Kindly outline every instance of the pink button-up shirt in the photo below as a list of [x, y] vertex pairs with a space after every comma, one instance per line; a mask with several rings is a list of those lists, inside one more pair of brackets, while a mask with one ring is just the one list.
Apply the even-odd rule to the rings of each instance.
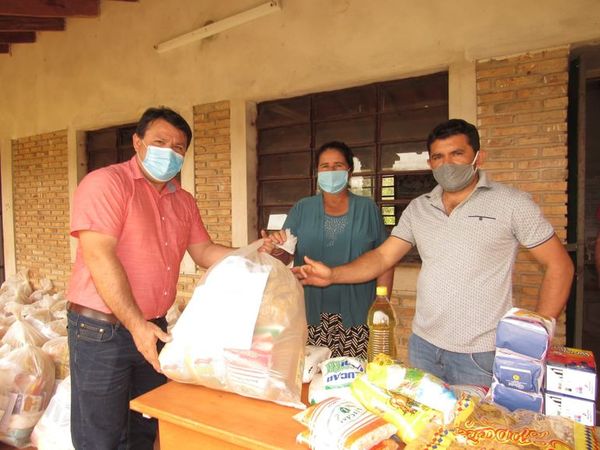
[[[118, 239], [116, 253], [125, 270], [135, 299], [146, 319], [164, 316], [175, 299], [180, 264], [186, 250], [192, 244], [200, 243], [210, 239], [202, 221], [193, 196], [182, 189], [176, 180], [170, 180], [160, 194], [144, 176], [134, 156], [129, 162], [112, 165], [89, 173], [80, 183], [75, 193], [71, 221], [71, 236], [78, 237], [80, 231], [89, 230], [113, 236]], [[67, 294], [68, 301], [107, 313], [111, 312], [98, 293], [82, 255], [82, 250], [79, 244]]]

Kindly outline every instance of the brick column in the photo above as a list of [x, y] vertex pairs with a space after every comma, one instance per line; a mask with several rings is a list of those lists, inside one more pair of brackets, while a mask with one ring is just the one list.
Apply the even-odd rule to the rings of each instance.
[[[567, 128], [568, 47], [477, 62], [478, 124], [482, 139], [482, 148], [487, 150], [487, 160], [484, 166], [495, 180], [512, 185], [531, 194], [555, 229], [561, 241], [566, 238], [567, 179]], [[534, 309], [537, 302], [543, 271], [528, 251], [520, 251], [515, 265], [513, 295], [517, 306]], [[557, 342], [565, 343], [564, 314], [557, 327]]]
[[[194, 161], [195, 195], [202, 219], [213, 241], [230, 247], [232, 239], [231, 214], [232, 216], [231, 178], [230, 119], [230, 105], [228, 100], [218, 102], [194, 106]], [[199, 270], [196, 275], [181, 275], [178, 284], [178, 296], [188, 301], [204, 270]]]
[[17, 271], [27, 268], [32, 284], [38, 288], [40, 278], [49, 278], [58, 290], [65, 290], [70, 274], [71, 266], [69, 240], [69, 216], [68, 167], [67, 130], [53, 132], [19, 139], [12, 141], [13, 163], [13, 179], [15, 246], [16, 266]]

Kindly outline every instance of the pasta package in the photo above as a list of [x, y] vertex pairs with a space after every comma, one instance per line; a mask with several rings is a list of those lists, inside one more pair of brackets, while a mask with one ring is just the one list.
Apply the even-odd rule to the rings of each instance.
[[233, 252], [211, 267], [204, 275], [192, 298], [172, 329], [173, 340], [166, 344], [159, 356], [162, 371], [168, 377], [177, 381], [202, 385], [303, 409], [305, 405], [301, 401], [301, 394], [305, 344], [307, 335], [303, 288], [289, 269], [278, 260], [265, 253], [258, 252], [261, 241]]
[[386, 390], [403, 395], [431, 408], [439, 411], [443, 414], [444, 423], [448, 424], [453, 421], [457, 400], [456, 395], [447, 384], [435, 376], [416, 368], [408, 367], [395, 363], [385, 355], [378, 355], [375, 360], [367, 365], [367, 376], [370, 382]]
[[297, 438], [297, 442], [308, 446], [314, 450], [366, 450], [372, 448], [388, 438], [396, 432], [396, 427], [368, 411], [356, 402], [334, 398], [329, 398], [295, 415], [294, 419], [308, 427], [308, 431], [301, 432]]
[[468, 419], [452, 428], [451, 432], [454, 436], [454, 441], [449, 448], [454, 449], [464, 448], [483, 449], [532, 450], [576, 450], [581, 449], [600, 450], [600, 443], [597, 430], [593, 427], [589, 427], [559, 416], [547, 416], [527, 410], [518, 410], [512, 413], [500, 406], [484, 402], [477, 404]]
[[370, 382], [366, 374], [360, 374], [351, 385], [352, 394], [366, 409], [381, 417], [388, 422], [393, 424], [397, 429], [397, 435], [404, 443], [410, 443], [421, 435], [434, 433], [442, 427], [443, 420], [440, 412], [415, 401], [401, 394], [384, 389]]

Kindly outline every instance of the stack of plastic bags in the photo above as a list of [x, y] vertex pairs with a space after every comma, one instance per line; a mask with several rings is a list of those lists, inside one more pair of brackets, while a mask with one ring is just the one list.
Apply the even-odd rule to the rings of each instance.
[[[0, 288], [0, 441], [19, 448], [29, 444], [32, 431], [42, 416], [52, 397], [57, 383], [68, 375], [68, 350], [66, 334], [66, 300], [61, 293], [53, 293], [52, 283], [48, 279], [41, 280], [41, 289], [33, 290], [27, 276], [27, 271], [22, 271], [4, 282]], [[70, 432], [65, 436], [70, 440]]]

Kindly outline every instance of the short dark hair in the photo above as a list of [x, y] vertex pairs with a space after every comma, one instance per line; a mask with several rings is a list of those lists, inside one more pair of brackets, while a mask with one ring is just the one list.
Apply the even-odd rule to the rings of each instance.
[[480, 148], [480, 140], [477, 128], [473, 125], [462, 119], [451, 119], [437, 125], [430, 133], [427, 140], [427, 147], [429, 154], [431, 151], [431, 145], [434, 141], [448, 138], [455, 135], [462, 134], [466, 136], [470, 145], [474, 151], [478, 151]]
[[143, 138], [148, 127], [151, 123], [158, 119], [162, 119], [181, 131], [186, 135], [187, 143], [186, 148], [188, 148], [191, 142], [192, 134], [190, 126], [182, 116], [173, 110], [163, 106], [155, 108], [155, 107], [148, 108], [142, 115], [138, 122], [136, 129], [136, 133], [138, 137]]
[[317, 166], [321, 155], [324, 151], [331, 149], [339, 151], [344, 157], [352, 173], [354, 169], [353, 153], [351, 149], [344, 142], [338, 141], [332, 141], [324, 144], [317, 150], [315, 163]]

